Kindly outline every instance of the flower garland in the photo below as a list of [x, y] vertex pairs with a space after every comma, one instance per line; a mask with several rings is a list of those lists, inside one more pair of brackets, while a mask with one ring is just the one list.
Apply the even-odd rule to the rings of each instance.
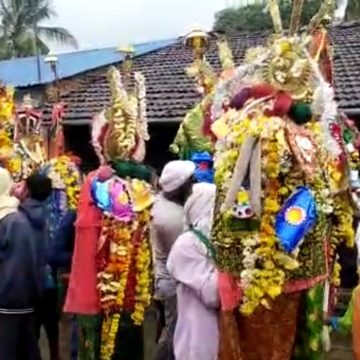
[[[333, 204], [334, 200], [330, 195], [325, 167], [318, 167], [311, 178], [304, 177], [302, 169], [292, 157], [292, 150], [286, 139], [285, 132], [286, 121], [274, 117], [268, 118], [260, 113], [250, 120], [246, 118], [231, 127], [231, 139], [228, 135], [226, 146], [217, 157], [215, 178], [220, 190], [220, 195], [225, 189], [223, 184], [228, 184], [234, 170], [234, 165], [239, 154], [238, 150], [243, 142], [246, 135], [261, 137], [262, 151], [262, 182], [264, 186], [262, 195], [263, 207], [259, 232], [237, 234], [233, 241], [226, 233], [222, 233], [223, 239], [219, 242], [226, 242], [228, 247], [231, 241], [235, 246], [237, 236], [241, 242], [241, 269], [240, 277], [243, 297], [240, 309], [244, 315], [251, 315], [260, 304], [269, 308], [272, 300], [282, 293], [284, 287], [292, 278], [293, 274], [302, 274], [298, 270], [300, 265], [297, 259], [299, 252], [288, 254], [281, 248], [275, 232], [275, 218], [282, 205], [298, 186], [309, 185], [315, 197], [319, 212], [317, 226], [309, 233], [309, 237], [323, 241], [330, 215], [333, 211]], [[308, 127], [314, 131], [314, 144], [317, 154], [319, 164], [326, 164], [326, 149], [321, 150], [318, 144], [322, 141], [320, 124], [312, 123]], [[349, 221], [351, 215], [345, 218], [343, 208], [339, 224], [343, 224], [340, 228], [343, 239], [345, 228], [344, 224]], [[233, 266], [220, 259], [219, 265], [228, 271], [233, 272]], [[219, 217], [223, 224], [228, 214], [224, 214]], [[339, 268], [334, 265], [334, 276]], [[350, 232], [346, 235], [351, 238]], [[217, 224], [223, 225], [216, 220]]]
[[132, 223], [126, 224], [118, 222], [110, 216], [104, 215], [102, 234], [105, 238], [105, 242], [103, 248], [110, 251], [110, 254], [102, 253], [103, 258], [98, 260], [98, 263], [103, 264], [104, 268], [98, 274], [98, 287], [100, 295], [100, 306], [107, 317], [103, 324], [102, 331], [101, 360], [110, 360], [115, 350], [116, 337], [120, 323], [120, 313], [123, 309], [123, 305], [129, 270], [130, 269], [132, 245], [132, 237], [134, 229]]
[[150, 212], [147, 208], [145, 211], [139, 214], [140, 220], [139, 220], [143, 230], [142, 238], [142, 242], [138, 250], [136, 257], [136, 283], [135, 308], [133, 313], [131, 317], [135, 325], [141, 325], [143, 322], [145, 313], [145, 309], [150, 305], [151, 297], [150, 289], [151, 279], [150, 267], [151, 265], [151, 253], [150, 246], [149, 229], [148, 225], [150, 220]]
[[80, 194], [81, 186], [80, 188], [81, 180], [80, 173], [72, 163], [70, 159], [66, 156], [63, 156], [56, 158], [51, 161], [51, 165], [53, 165], [54, 171], [58, 173], [65, 186], [65, 190], [67, 198], [68, 209], [73, 210], [77, 208], [78, 201]]
[[15, 179], [21, 172], [21, 164], [22, 166], [21, 158], [15, 154], [13, 141], [12, 141], [8, 132], [5, 128], [0, 128], [0, 162], [12, 175]]
[[[106, 318], [103, 323], [102, 334], [101, 360], [110, 360], [115, 350], [116, 337], [121, 321], [121, 313], [125, 311], [131, 313], [131, 318], [136, 326], [140, 326], [144, 321], [145, 309], [149, 306], [151, 299], [151, 258], [149, 233], [150, 209], [148, 207], [136, 214], [136, 218], [128, 222], [120, 221], [109, 214], [104, 214], [103, 226], [100, 241], [101, 247], [97, 261], [98, 269], [98, 286], [100, 302], [100, 306]], [[135, 203], [131, 204], [136, 207]]]
[[[246, 269], [241, 278], [244, 291], [244, 295], [243, 302], [240, 309], [244, 315], [251, 315], [260, 304], [267, 308], [271, 308], [271, 300], [280, 295], [286, 280], [286, 271], [291, 271], [296, 269], [299, 265], [296, 260], [279, 249], [278, 240], [276, 236], [274, 225], [275, 223], [275, 217], [281, 207], [282, 199], [282, 187], [279, 179], [281, 176], [281, 160], [283, 156], [284, 149], [278, 140], [279, 136], [279, 131], [273, 131], [268, 138], [263, 139], [263, 170], [266, 184], [264, 192], [263, 211], [261, 219], [259, 236], [257, 241], [253, 242], [254, 248], [250, 250], [246, 248], [247, 239], [245, 242], [245, 249], [248, 254], [243, 261], [245, 268], [248, 263], [257, 266], [250, 269]], [[256, 254], [257, 263], [251, 259]]]
[[[338, 161], [332, 158], [331, 154], [326, 153], [326, 149], [322, 148], [319, 154], [321, 159], [320, 162], [326, 164], [326, 169], [322, 169], [324, 173], [323, 177], [319, 176], [314, 177], [312, 184], [315, 191], [315, 195], [319, 211], [319, 222], [324, 222], [331, 215], [332, 224], [329, 242], [330, 248], [330, 257], [335, 259], [332, 265], [331, 283], [335, 286], [340, 286], [340, 273], [341, 267], [338, 260], [338, 256], [335, 256], [337, 249], [340, 244], [345, 242], [348, 247], [353, 247], [355, 236], [353, 226], [354, 211], [349, 198], [346, 194], [340, 193], [331, 194], [331, 189], [337, 190], [342, 181], [344, 175], [336, 165]], [[321, 133], [321, 124], [313, 122], [308, 125], [310, 129], [319, 140]], [[325, 178], [327, 178], [328, 184], [325, 183]], [[321, 236], [320, 233], [315, 236]], [[351, 167], [351, 158], [350, 165]]]
[[14, 143], [11, 137], [11, 129], [13, 126], [12, 122], [14, 114], [15, 106], [13, 99], [14, 91], [12, 88], [7, 88], [0, 85], [0, 163], [11, 173], [14, 178], [16, 178], [20, 175], [21, 171], [22, 162], [20, 157], [15, 153]]

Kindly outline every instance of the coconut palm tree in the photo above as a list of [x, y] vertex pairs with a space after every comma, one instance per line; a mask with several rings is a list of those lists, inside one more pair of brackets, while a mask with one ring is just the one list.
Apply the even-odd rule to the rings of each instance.
[[45, 54], [50, 52], [45, 40], [51, 40], [77, 47], [77, 42], [73, 35], [67, 30], [61, 27], [51, 27], [42, 25], [43, 21], [48, 20], [56, 14], [52, 6], [51, 0], [0, 0], [0, 59], [6, 59], [16, 57], [22, 57], [34, 55]]

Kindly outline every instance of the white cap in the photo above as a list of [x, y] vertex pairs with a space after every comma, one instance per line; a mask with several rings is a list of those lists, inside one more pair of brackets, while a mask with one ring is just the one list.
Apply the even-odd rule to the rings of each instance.
[[190, 161], [186, 161], [176, 160], [177, 161], [172, 161], [165, 165], [159, 180], [160, 185], [164, 192], [171, 192], [181, 187], [186, 181], [192, 177], [195, 171], [196, 167], [194, 163]]

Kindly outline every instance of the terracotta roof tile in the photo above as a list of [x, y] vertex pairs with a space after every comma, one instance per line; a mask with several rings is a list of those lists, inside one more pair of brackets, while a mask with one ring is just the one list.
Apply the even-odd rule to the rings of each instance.
[[[148, 121], [180, 121], [189, 109], [198, 101], [199, 97], [195, 90], [194, 82], [185, 74], [185, 69], [192, 61], [191, 52], [183, 46], [181, 39], [177, 43], [145, 55], [136, 58], [134, 62], [134, 70], [141, 70], [146, 78], [148, 113]], [[330, 31], [334, 54], [334, 60], [336, 95], [340, 107], [348, 110], [360, 108], [360, 22], [341, 24]], [[107, 67], [103, 67], [76, 77], [80, 82], [80, 86], [75, 90], [64, 96], [63, 100], [67, 103], [66, 121], [79, 120], [90, 121], [95, 114], [108, 105], [110, 94], [106, 78]], [[267, 37], [267, 33], [238, 33], [229, 37], [229, 44], [232, 49], [236, 64], [240, 64], [247, 48], [265, 43]], [[215, 69], [219, 69], [219, 61], [215, 41], [211, 41], [207, 55], [207, 59]], [[49, 108], [45, 110], [45, 114], [49, 114]]]

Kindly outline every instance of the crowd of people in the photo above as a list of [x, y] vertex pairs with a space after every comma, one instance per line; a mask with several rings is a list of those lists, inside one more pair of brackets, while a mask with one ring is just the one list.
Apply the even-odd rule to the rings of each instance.
[[[154, 298], [163, 306], [164, 324], [158, 324], [161, 329], [154, 356], [154, 360], [216, 360], [219, 353], [219, 274], [215, 264], [215, 249], [209, 238], [212, 225], [215, 202], [216, 186], [208, 183], [196, 183], [194, 176], [196, 166], [190, 161], [172, 161], [165, 166], [159, 180], [160, 188], [152, 209], [152, 237], [154, 276]], [[8, 171], [0, 167], [0, 275], [1, 279], [0, 294], [0, 353], [3, 360], [41, 360], [38, 342], [42, 325], [46, 332], [51, 360], [60, 360], [59, 337], [59, 283], [66, 284], [70, 273], [72, 253], [74, 248], [76, 211], [69, 211], [64, 217], [52, 243], [49, 242], [46, 225], [45, 203], [52, 191], [51, 180], [45, 175], [34, 173], [26, 179], [27, 196], [21, 202], [11, 194], [13, 182]], [[354, 328], [355, 335], [360, 323], [352, 320], [359, 318], [358, 289], [356, 289], [348, 311], [342, 319], [331, 318], [329, 322], [333, 329], [344, 331]], [[76, 319], [73, 315], [71, 325], [71, 360], [77, 359], [78, 335]], [[358, 343], [354, 335], [354, 346]]]
[[[174, 161], [166, 164], [159, 180], [161, 190], [157, 195], [152, 211], [154, 274], [154, 297], [164, 305], [165, 322], [156, 349], [155, 360], [182, 359], [215, 359], [218, 348], [218, 329], [217, 310], [219, 306], [219, 298], [217, 292], [217, 274], [213, 260], [214, 249], [209, 240], [215, 197], [215, 185], [202, 183], [194, 184], [195, 165], [190, 161]], [[26, 179], [26, 198], [20, 201], [11, 194], [13, 182], [7, 169], [0, 168], [0, 241], [0, 276], [2, 280], [0, 288], [0, 357], [5, 360], [37, 360], [41, 358], [38, 343], [42, 325], [46, 332], [51, 360], [60, 360], [59, 337], [59, 285], [66, 283], [70, 270], [74, 245], [76, 212], [70, 211], [65, 215], [53, 241], [49, 241], [46, 221], [45, 204], [52, 191], [52, 183], [48, 177], [40, 173], [34, 173]], [[72, 360], [77, 358], [77, 337], [76, 320], [72, 321], [71, 352]]]

